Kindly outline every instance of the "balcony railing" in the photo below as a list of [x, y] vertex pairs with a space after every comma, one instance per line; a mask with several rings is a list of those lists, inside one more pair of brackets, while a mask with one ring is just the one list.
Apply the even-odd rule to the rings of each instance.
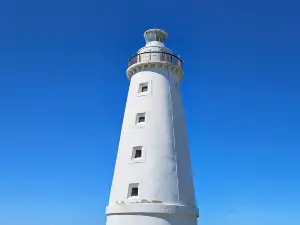
[[180, 67], [181, 69], [183, 66], [183, 64], [181, 59], [177, 56], [170, 53], [165, 52], [161, 52], [157, 51], [158, 52], [146, 52], [140, 53], [135, 55], [130, 58], [128, 63], [128, 67], [132, 66], [134, 64], [142, 62], [157, 61], [168, 62]]

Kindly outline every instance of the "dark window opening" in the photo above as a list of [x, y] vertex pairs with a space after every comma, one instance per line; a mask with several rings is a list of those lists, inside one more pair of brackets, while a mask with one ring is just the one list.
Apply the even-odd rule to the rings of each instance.
[[147, 92], [148, 90], [148, 86], [143, 86], [141, 90], [141, 92]]
[[131, 196], [138, 196], [138, 187], [133, 187], [131, 190]]
[[134, 158], [141, 158], [142, 157], [142, 153], [141, 149], [136, 149], [135, 152]]
[[138, 118], [138, 122], [141, 123], [141, 122], [145, 122], [145, 116], [142, 116]]

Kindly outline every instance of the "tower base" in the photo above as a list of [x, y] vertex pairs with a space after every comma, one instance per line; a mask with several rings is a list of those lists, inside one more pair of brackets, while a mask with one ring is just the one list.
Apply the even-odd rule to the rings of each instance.
[[106, 225], [197, 225], [197, 218], [195, 217], [186, 216], [182, 215], [174, 216], [174, 214], [124, 214], [120, 215], [116, 214], [111, 215], [107, 216], [107, 220]]
[[129, 204], [111, 205], [106, 208], [107, 220], [106, 225], [197, 225], [197, 218], [199, 215], [197, 207], [192, 207], [176, 205], [157, 204], [151, 203], [150, 204], [144, 203], [139, 203], [137, 204]]

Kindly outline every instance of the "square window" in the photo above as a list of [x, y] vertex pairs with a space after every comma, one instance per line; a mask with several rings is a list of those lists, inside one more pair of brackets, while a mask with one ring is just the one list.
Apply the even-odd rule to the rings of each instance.
[[139, 89], [138, 90], [139, 96], [141, 96], [146, 95], [149, 90], [149, 82], [145, 82], [147, 83], [143, 83], [139, 84]]
[[130, 185], [129, 183], [128, 198], [129, 199], [133, 199], [138, 198], [139, 194], [139, 184], [137, 183], [131, 183]]
[[138, 147], [134, 147], [132, 152], [132, 156], [131, 159], [134, 160], [140, 160], [142, 157], [142, 146], [136, 146]]
[[136, 117], [136, 124], [143, 123], [145, 123], [146, 119], [146, 113], [138, 113]]
[[130, 156], [129, 162], [127, 163], [142, 163], [146, 160], [145, 159], [146, 154], [144, 146], [136, 146], [132, 148], [132, 152]]

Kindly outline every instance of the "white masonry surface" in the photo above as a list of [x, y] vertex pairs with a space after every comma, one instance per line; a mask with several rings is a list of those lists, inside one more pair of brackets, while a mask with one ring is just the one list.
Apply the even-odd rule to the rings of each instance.
[[130, 83], [122, 127], [119, 146], [110, 195], [109, 203], [106, 209], [107, 225], [196, 225], [199, 214], [196, 204], [193, 180], [191, 169], [190, 155], [184, 115], [179, 85], [183, 73], [181, 60], [174, 55], [171, 50], [165, 47], [164, 42], [167, 37], [167, 33], [159, 29], [151, 29], [144, 33], [146, 46], [140, 49], [137, 54], [130, 59], [128, 68], [126, 73]]

